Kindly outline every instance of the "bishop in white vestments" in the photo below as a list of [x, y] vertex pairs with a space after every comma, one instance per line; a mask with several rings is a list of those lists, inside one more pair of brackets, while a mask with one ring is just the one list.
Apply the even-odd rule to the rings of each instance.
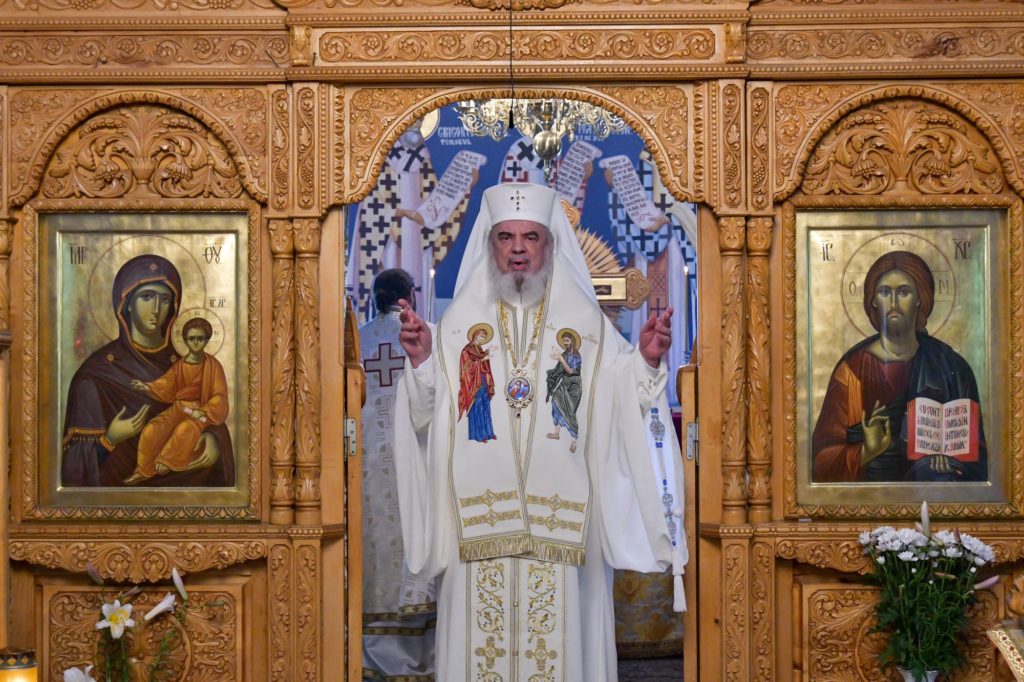
[[636, 348], [629, 346], [600, 311], [581, 250], [555, 192], [538, 184], [508, 183], [487, 189], [458, 276], [454, 299], [434, 331], [403, 302], [401, 340], [408, 362], [396, 395], [395, 453], [405, 559], [411, 571], [422, 577], [438, 576], [437, 679], [447, 682], [610, 682], [617, 680], [611, 571], [616, 568], [647, 572], [674, 570], [677, 611], [684, 608], [681, 577], [687, 556], [682, 523], [682, 466], [664, 392], [668, 372], [662, 359], [671, 342], [671, 310], [645, 323]]
[[359, 329], [361, 355], [366, 376], [366, 400], [362, 411], [363, 575], [363, 659], [364, 677], [370, 679], [430, 680], [434, 680], [434, 627], [436, 610], [433, 580], [411, 575], [404, 564], [403, 558], [394, 457], [394, 406], [397, 387], [404, 368], [405, 356], [398, 339], [400, 328], [398, 300], [411, 300], [414, 289], [413, 278], [403, 269], [389, 269], [380, 273], [373, 281], [372, 290], [377, 315]]

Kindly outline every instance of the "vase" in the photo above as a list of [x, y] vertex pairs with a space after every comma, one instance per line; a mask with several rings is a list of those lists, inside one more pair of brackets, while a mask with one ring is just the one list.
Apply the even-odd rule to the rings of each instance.
[[911, 671], [897, 666], [897, 670], [902, 676], [904, 682], [935, 682], [939, 674], [939, 671], [935, 670], [926, 671], [924, 677], [915, 678], [914, 673]]

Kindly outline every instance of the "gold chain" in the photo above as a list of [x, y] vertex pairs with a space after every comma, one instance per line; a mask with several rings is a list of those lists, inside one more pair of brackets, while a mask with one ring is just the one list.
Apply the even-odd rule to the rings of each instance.
[[[509, 320], [508, 309], [503, 302], [500, 302], [501, 309], [502, 331], [506, 347], [511, 356], [513, 367], [520, 367], [516, 355], [515, 348], [511, 340], [511, 336], [509, 328]], [[534, 318], [534, 326], [531, 340], [524, 358], [524, 366], [526, 361], [536, 349], [544, 307], [543, 300], [538, 307], [537, 311]]]

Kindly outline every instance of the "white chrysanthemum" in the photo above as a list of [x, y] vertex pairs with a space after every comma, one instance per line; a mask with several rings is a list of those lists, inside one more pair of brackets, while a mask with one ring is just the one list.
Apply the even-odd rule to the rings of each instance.
[[975, 556], [982, 559], [987, 563], [995, 559], [993, 549], [989, 545], [975, 537], [968, 534], [961, 534], [961, 543], [965, 549]]
[[905, 550], [900, 552], [897, 554], [898, 558], [905, 562], [916, 562], [918, 559], [914, 552], [909, 550]]
[[960, 548], [956, 546], [947, 546], [942, 554], [948, 558], [960, 558], [963, 554]]
[[941, 530], [934, 533], [932, 537], [944, 545], [958, 544], [954, 535], [951, 531], [945, 530]]
[[872, 533], [868, 531], [863, 531], [859, 536], [859, 542], [861, 545], [866, 547], [872, 544], [873, 540], [872, 537]]
[[878, 556], [876, 559], [877, 563], [881, 565], [885, 563], [885, 557], [883, 556]]

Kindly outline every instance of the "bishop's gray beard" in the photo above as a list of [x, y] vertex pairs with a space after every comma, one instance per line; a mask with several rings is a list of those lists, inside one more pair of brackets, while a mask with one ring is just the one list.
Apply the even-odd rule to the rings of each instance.
[[501, 299], [509, 303], [517, 303], [525, 307], [531, 307], [540, 301], [544, 296], [551, 273], [552, 254], [545, 254], [545, 264], [539, 271], [531, 273], [527, 272], [501, 272], [498, 268], [492, 251], [489, 264], [490, 275], [496, 291]]

